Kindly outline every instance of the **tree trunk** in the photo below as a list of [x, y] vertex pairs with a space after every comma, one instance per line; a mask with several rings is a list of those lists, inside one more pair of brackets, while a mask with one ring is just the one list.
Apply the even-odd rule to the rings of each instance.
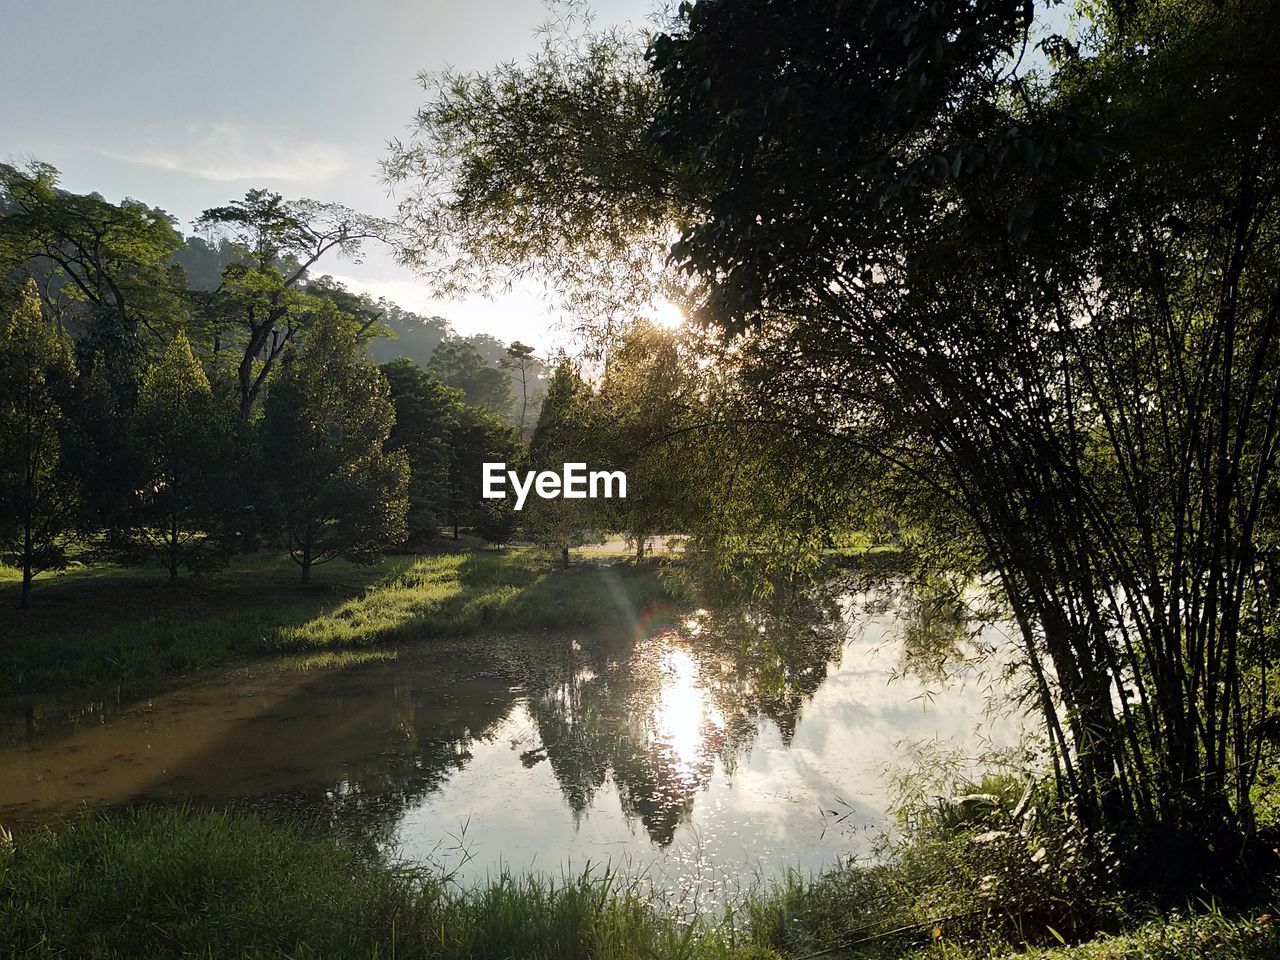
[[33, 539], [30, 512], [24, 519], [23, 560], [23, 578], [19, 605], [21, 609], [29, 609], [33, 575]]
[[520, 438], [523, 443], [527, 405], [527, 380], [526, 367], [522, 364], [521, 368], [522, 398], [519, 431]]
[[311, 531], [311, 524], [308, 522], [306, 529], [306, 540], [303, 546], [301, 560], [300, 564], [301, 568], [301, 584], [308, 584], [310, 581], [310, 575], [313, 557], [312, 552]]
[[456, 542], [459, 538], [459, 526], [456, 518], [455, 517], [452, 527], [453, 532], [452, 537]]
[[176, 522], [172, 519], [168, 541], [168, 565], [171, 586], [176, 586], [178, 578], [178, 534]]
[[21, 609], [28, 609], [30, 605], [30, 600], [33, 575], [29, 558], [24, 556], [23, 577], [19, 605]]
[[567, 570], [570, 566], [570, 552], [568, 546], [563, 546], [561, 552], [562, 569]]
[[642, 535], [637, 537], [637, 550], [635, 560], [635, 565], [639, 566], [643, 564], [645, 557], [646, 538]]
[[247, 423], [251, 417], [254, 395], [252, 388], [252, 355], [246, 352], [238, 368], [238, 385], [240, 398], [238, 412], [241, 423]]

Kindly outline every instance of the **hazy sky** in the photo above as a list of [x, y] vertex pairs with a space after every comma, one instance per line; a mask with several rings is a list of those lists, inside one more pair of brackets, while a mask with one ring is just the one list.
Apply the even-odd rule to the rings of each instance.
[[[77, 192], [98, 191], [112, 201], [131, 196], [177, 215], [185, 233], [199, 212], [263, 185], [287, 196], [339, 202], [368, 213], [389, 217], [395, 208], [377, 178], [387, 139], [404, 136], [423, 95], [414, 78], [423, 70], [487, 68], [502, 60], [523, 58], [538, 45], [535, 29], [549, 17], [541, 0], [344, 0], [219, 0], [215, 3], [151, 0], [0, 0], [0, 23], [7, 38], [0, 63], [0, 159], [42, 159], [62, 170], [64, 187]], [[407, 308], [446, 316], [462, 333], [485, 332], [547, 345], [552, 318], [534, 296], [516, 294], [498, 301], [433, 302], [419, 281], [382, 251], [370, 248], [362, 263], [328, 259], [318, 268], [367, 293], [386, 296]], [[596, 0], [597, 24], [641, 23], [653, 4], [647, 0]]]

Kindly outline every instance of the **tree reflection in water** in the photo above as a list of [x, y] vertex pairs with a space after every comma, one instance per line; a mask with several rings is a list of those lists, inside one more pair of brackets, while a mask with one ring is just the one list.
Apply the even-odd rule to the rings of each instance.
[[629, 633], [574, 638], [551, 636], [495, 640], [467, 651], [485, 662], [473, 665], [491, 681], [474, 696], [459, 698], [457, 716], [450, 716], [434, 690], [422, 690], [410, 682], [393, 686], [382, 722], [396, 729], [381, 752], [347, 762], [341, 780], [249, 799], [291, 818], [323, 823], [360, 842], [387, 847], [405, 813], [465, 768], [478, 741], [491, 741], [512, 715], [521, 694], [539, 744], [519, 755], [526, 767], [547, 763], [576, 822], [596, 803], [599, 792], [611, 778], [626, 819], [641, 823], [653, 842], [666, 847], [693, 811], [695, 799], [720, 764], [730, 775], [768, 721], [778, 729], [784, 747], [789, 745], [804, 707], [840, 658], [849, 627], [833, 589], [764, 608], [739, 607], [725, 614], [701, 610], [682, 616], [650, 616]]
[[847, 629], [839, 604], [830, 593], [815, 593], [769, 609], [739, 609], [730, 614], [697, 613], [643, 629], [625, 640], [566, 645], [558, 662], [544, 660], [524, 679], [529, 693], [528, 707], [542, 745], [529, 760], [547, 758], [570, 808], [578, 818], [592, 805], [596, 793], [611, 775], [626, 817], [641, 822], [655, 843], [669, 845], [679, 825], [690, 816], [696, 794], [710, 779], [718, 760], [731, 774], [738, 758], [752, 746], [766, 719], [778, 728], [785, 746], [790, 743], [803, 707], [826, 678], [828, 666], [839, 661]]
[[[653, 843], [667, 847], [718, 769], [732, 778], [763, 732], [784, 749], [790, 747], [802, 713], [841, 656], [859, 617], [852, 617], [847, 583], [768, 605], [726, 604], [714, 612], [648, 615], [628, 631], [590, 635], [543, 634], [404, 646], [398, 653], [299, 667], [284, 659], [136, 701], [79, 705], [51, 701], [0, 717], [0, 759], [14, 770], [9, 789], [0, 783], [0, 815], [10, 822], [56, 819], [75, 809], [153, 802], [186, 802], [218, 808], [238, 805], [330, 826], [358, 841], [385, 848], [394, 842], [403, 819], [456, 778], [460, 786], [473, 757], [512, 739], [526, 768], [548, 767], [577, 825], [592, 806], [617, 798], [627, 822], [641, 824]], [[902, 612], [910, 656], [933, 664], [969, 630], [962, 611], [914, 593], [889, 598]]]

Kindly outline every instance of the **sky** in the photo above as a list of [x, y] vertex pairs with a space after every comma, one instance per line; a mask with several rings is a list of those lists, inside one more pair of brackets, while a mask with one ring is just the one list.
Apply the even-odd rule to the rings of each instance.
[[[395, 203], [377, 177], [388, 139], [405, 137], [423, 94], [415, 78], [421, 71], [487, 69], [501, 61], [522, 59], [538, 47], [537, 27], [551, 17], [541, 0], [220, 0], [215, 3], [160, 0], [0, 0], [0, 21], [6, 38], [0, 68], [0, 161], [39, 159], [58, 167], [66, 190], [100, 193], [112, 201], [133, 197], [175, 215], [185, 233], [201, 211], [263, 186], [293, 198], [337, 202], [375, 216], [393, 216]], [[485, 332], [504, 340], [520, 339], [545, 349], [567, 339], [555, 314], [531, 291], [516, 291], [498, 300], [433, 301], [426, 286], [382, 249], [369, 248], [361, 262], [326, 260], [316, 267], [361, 292], [386, 297], [407, 309], [445, 317], [464, 335]], [[651, 0], [594, 0], [597, 26], [643, 24]]]

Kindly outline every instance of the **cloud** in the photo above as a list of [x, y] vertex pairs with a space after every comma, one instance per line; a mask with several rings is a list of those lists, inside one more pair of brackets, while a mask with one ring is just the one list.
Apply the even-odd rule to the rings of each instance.
[[314, 182], [327, 180], [347, 169], [348, 161], [344, 150], [336, 145], [319, 141], [297, 141], [280, 129], [254, 128], [235, 123], [187, 124], [176, 141], [144, 146], [128, 152], [99, 151], [105, 156], [130, 163], [221, 182], [248, 180], [276, 180], [296, 182]]

